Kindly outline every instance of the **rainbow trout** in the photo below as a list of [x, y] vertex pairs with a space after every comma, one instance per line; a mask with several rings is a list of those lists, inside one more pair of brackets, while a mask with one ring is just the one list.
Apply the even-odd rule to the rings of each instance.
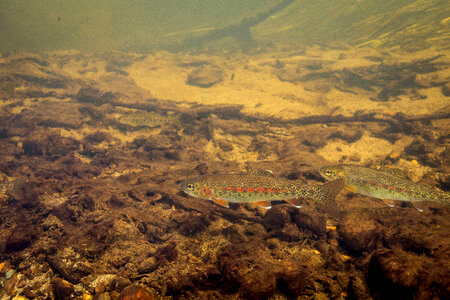
[[381, 199], [388, 205], [392, 207], [395, 206], [394, 200], [407, 201], [411, 202], [416, 209], [422, 212], [423, 210], [421, 203], [424, 201], [429, 201], [438, 202], [447, 207], [450, 207], [450, 194], [446, 192], [436, 189], [433, 187], [413, 182], [407, 179], [405, 174], [397, 169], [376, 170], [369, 168], [352, 165], [334, 165], [321, 167], [319, 172], [326, 180], [335, 180], [339, 178], [345, 178], [345, 187], [350, 191]]
[[314, 186], [308, 185], [298, 180], [290, 180], [285, 178], [275, 177], [269, 170], [249, 173], [239, 174], [220, 174], [204, 175], [188, 179], [180, 183], [181, 187], [184, 192], [189, 195], [198, 198], [211, 200], [217, 204], [228, 208], [230, 203], [237, 203], [254, 204], [267, 209], [271, 209], [271, 201], [282, 200], [298, 208], [300, 207], [300, 202], [299, 197], [308, 198], [320, 203], [325, 206], [328, 213], [337, 219], [340, 215], [335, 202], [335, 197], [343, 187], [344, 180], [340, 179], [321, 185]]

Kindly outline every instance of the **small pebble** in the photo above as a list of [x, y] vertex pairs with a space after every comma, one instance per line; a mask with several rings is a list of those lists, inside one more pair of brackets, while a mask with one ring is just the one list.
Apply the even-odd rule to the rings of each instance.
[[5, 276], [5, 280], [7, 280], [11, 278], [15, 273], [15, 270], [14, 269], [10, 269], [6, 274]]
[[26, 283], [27, 284], [26, 280], [23, 279], [23, 276], [21, 277], [22, 279], [17, 283], [16, 287], [18, 288], [22, 288], [25, 287]]
[[394, 152], [390, 154], [389, 157], [389, 158], [393, 159], [397, 159], [400, 155], [400, 153], [396, 152]]

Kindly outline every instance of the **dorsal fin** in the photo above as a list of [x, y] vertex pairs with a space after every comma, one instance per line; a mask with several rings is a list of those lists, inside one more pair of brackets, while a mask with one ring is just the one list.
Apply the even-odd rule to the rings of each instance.
[[274, 175], [272, 171], [270, 170], [257, 170], [255, 171], [251, 171], [250, 174], [254, 175], [265, 176], [274, 177]]
[[405, 179], [408, 179], [408, 177], [406, 173], [402, 170], [397, 168], [385, 167], [383, 167], [378, 170], [381, 171], [385, 173], [389, 174], [393, 176]]

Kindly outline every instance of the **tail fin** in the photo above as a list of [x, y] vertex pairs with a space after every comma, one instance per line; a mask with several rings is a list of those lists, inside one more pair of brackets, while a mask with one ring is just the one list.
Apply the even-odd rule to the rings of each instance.
[[333, 181], [328, 182], [320, 186], [320, 197], [316, 200], [322, 204], [329, 215], [336, 219], [340, 219], [340, 212], [338, 207], [335, 201], [335, 198], [344, 187], [345, 180], [344, 178], [340, 178]]

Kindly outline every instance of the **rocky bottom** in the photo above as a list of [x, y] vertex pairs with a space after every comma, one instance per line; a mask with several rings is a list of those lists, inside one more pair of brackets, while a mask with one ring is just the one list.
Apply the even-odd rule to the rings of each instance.
[[[432, 203], [421, 213], [407, 203], [400, 203], [392, 209], [379, 200], [343, 191], [336, 197], [342, 216], [340, 220], [331, 219], [319, 205], [305, 199], [301, 210], [279, 201], [269, 210], [236, 204], [227, 209], [208, 201], [189, 197], [180, 192], [179, 181], [196, 175], [271, 169], [275, 175], [315, 184], [325, 183], [318, 173], [319, 167], [330, 163], [351, 163], [374, 167], [386, 164], [404, 169], [410, 178], [449, 191], [448, 114], [426, 114], [415, 116], [364, 111], [348, 116], [323, 116], [286, 120], [250, 115], [242, 111], [242, 106], [178, 104], [154, 98], [131, 103], [132, 96], [143, 97], [132, 84], [122, 94], [113, 89], [97, 89], [73, 78], [58, 79], [41, 59], [26, 56], [9, 62], [12, 67], [8, 74], [21, 89], [12, 87], [7, 100], [2, 100], [0, 135], [0, 295], [3, 299], [221, 299], [238, 298], [261, 299], [439, 299], [450, 298], [450, 229], [449, 209]], [[39, 65], [40, 73], [19, 73], [15, 64]], [[67, 55], [66, 60], [79, 63], [86, 58]]]

